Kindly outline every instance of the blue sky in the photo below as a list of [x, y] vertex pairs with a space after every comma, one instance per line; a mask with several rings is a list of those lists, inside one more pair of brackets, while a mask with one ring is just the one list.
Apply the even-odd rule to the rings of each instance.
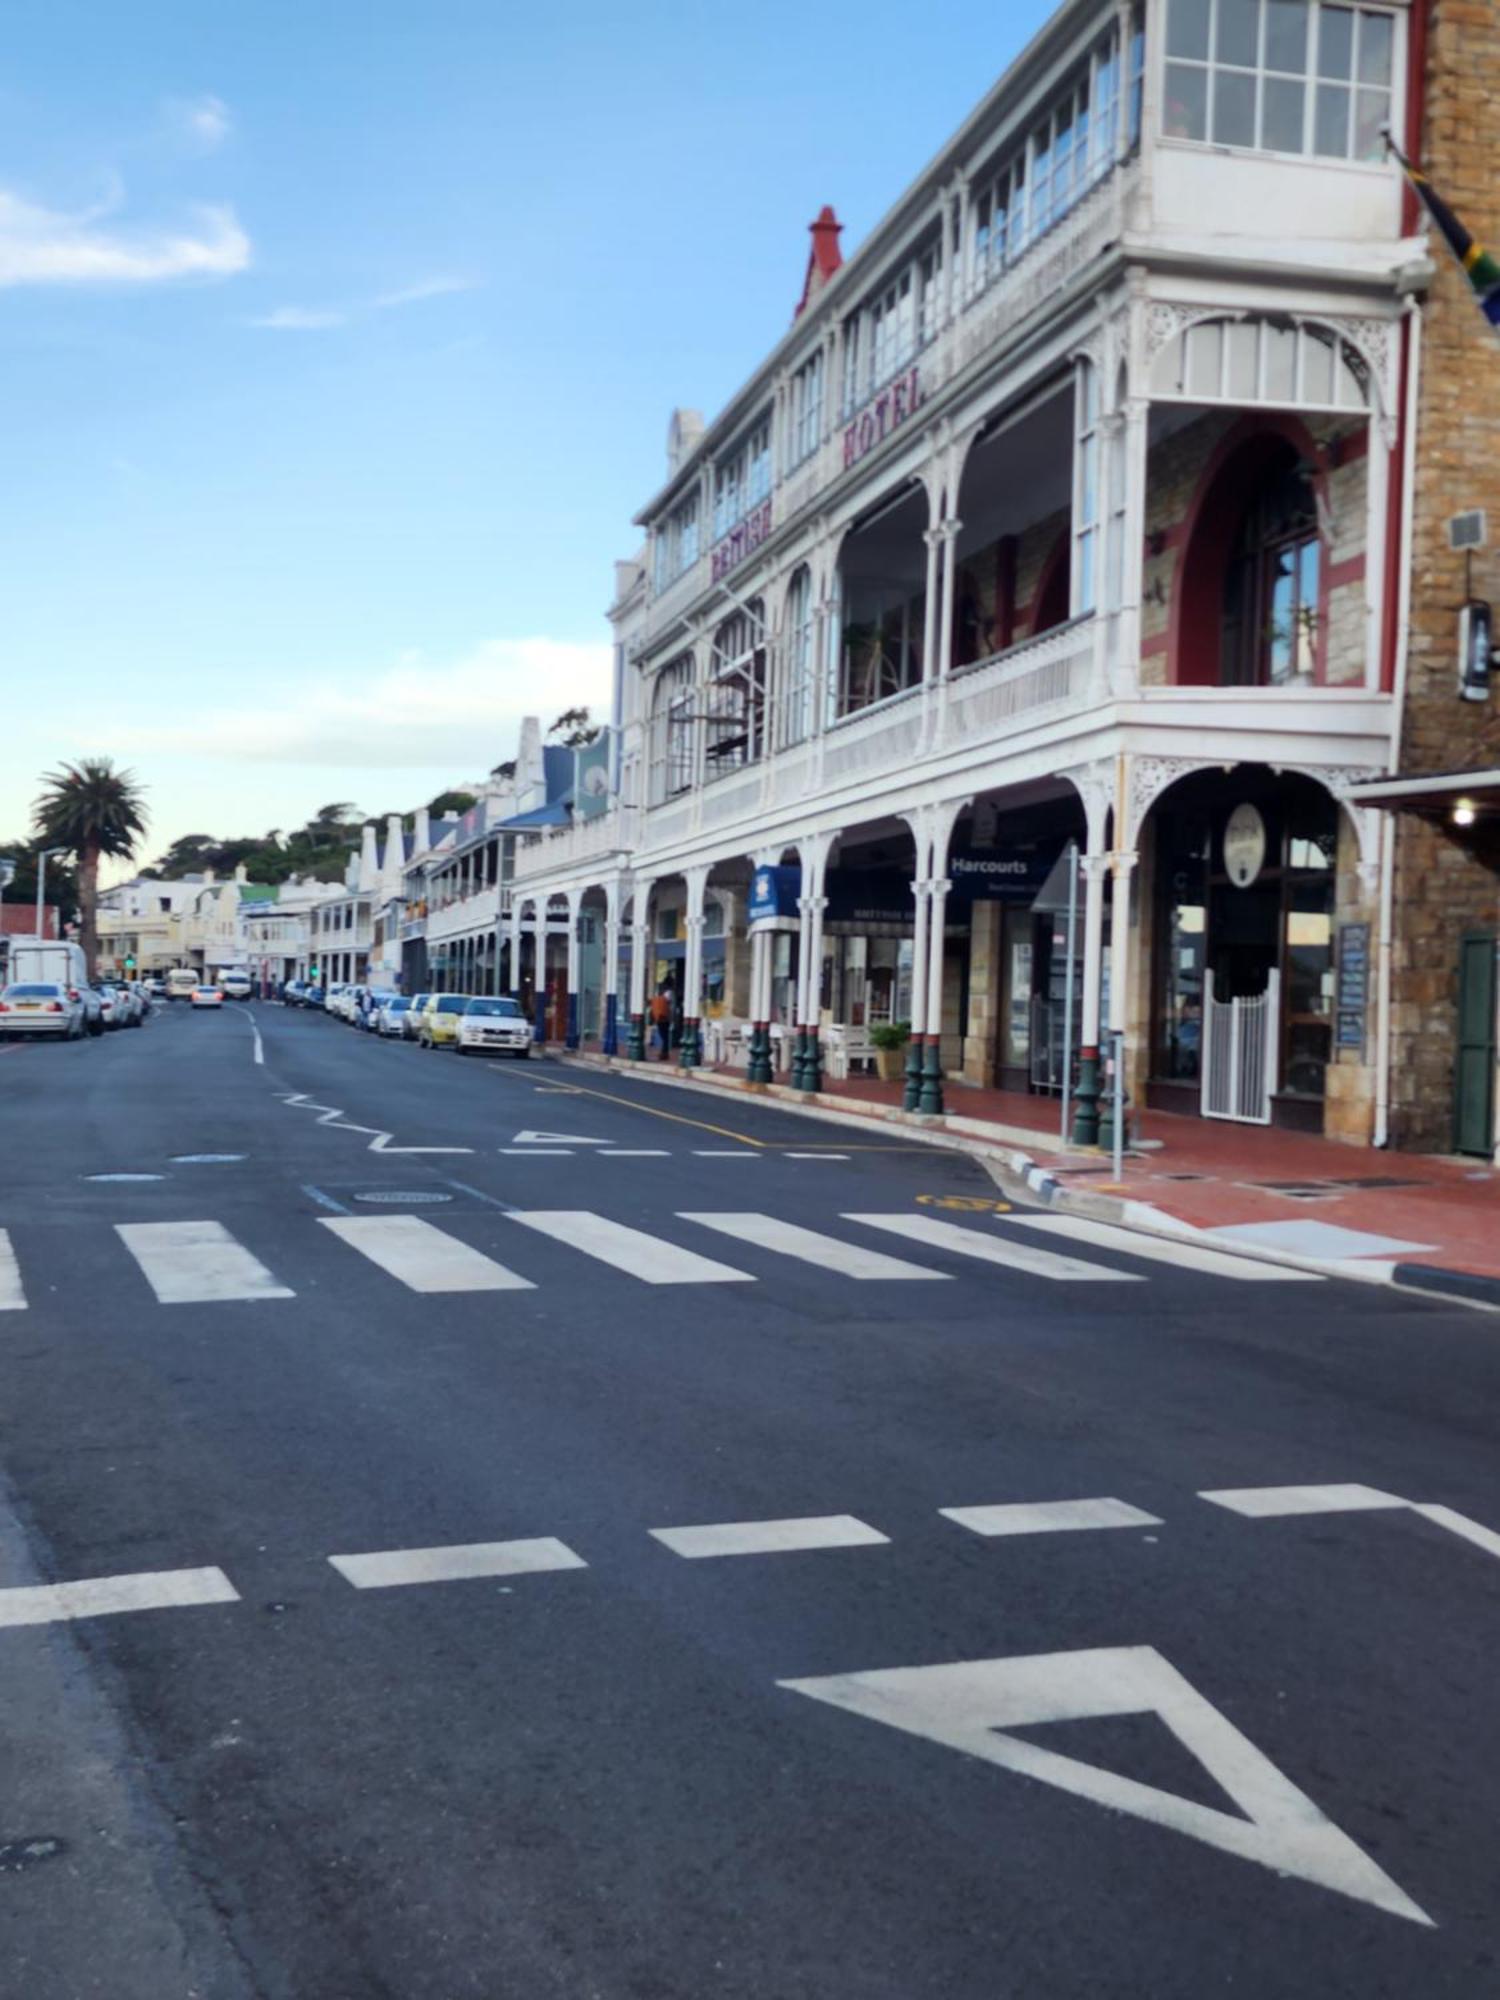
[[713, 413], [785, 329], [800, 285], [812, 215], [833, 201], [852, 249], [1050, 11], [1038, 1], [929, 0], [919, 11], [874, 0], [523, 7], [504, 0], [12, 0], [0, 92], [0, 702], [0, 837], [23, 826], [39, 773], [62, 758], [104, 751], [130, 763], [150, 788], [150, 855], [187, 830], [229, 835], [297, 824], [325, 800], [352, 799], [368, 812], [407, 807], [511, 754], [517, 718], [607, 698], [607, 604], [613, 558], [632, 552], [631, 516], [663, 476], [666, 421], [677, 402]]

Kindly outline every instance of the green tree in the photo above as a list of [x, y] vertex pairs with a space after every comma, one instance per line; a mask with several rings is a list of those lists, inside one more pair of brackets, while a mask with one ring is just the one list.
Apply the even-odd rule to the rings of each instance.
[[[0, 842], [0, 858], [8, 858], [16, 865], [14, 880], [4, 892], [4, 903], [8, 908], [35, 904], [40, 848], [51, 843], [25, 835], [13, 840]], [[57, 905], [60, 923], [72, 921], [77, 916], [77, 871], [66, 856], [55, 856], [47, 862], [44, 891], [48, 903]]]
[[560, 737], [562, 748], [583, 748], [593, 743], [601, 733], [601, 726], [592, 722], [590, 709], [586, 706], [567, 709], [554, 721], [547, 732], [549, 737]]
[[428, 803], [428, 812], [435, 817], [445, 817], [464, 814], [475, 804], [477, 795], [467, 790], [451, 789], [441, 793]]
[[109, 758], [96, 758], [65, 765], [43, 777], [44, 789], [33, 810], [34, 823], [44, 844], [66, 847], [77, 859], [81, 939], [89, 977], [94, 975], [97, 957], [97, 902], [99, 862], [103, 856], [130, 858], [146, 825], [143, 793], [132, 772], [117, 770]]

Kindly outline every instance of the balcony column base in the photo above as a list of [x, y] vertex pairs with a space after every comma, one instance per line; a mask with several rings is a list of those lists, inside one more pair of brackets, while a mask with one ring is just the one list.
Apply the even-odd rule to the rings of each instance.
[[1079, 1055], [1079, 1072], [1074, 1094], [1074, 1114], [1070, 1141], [1076, 1146], [1094, 1146], [1100, 1141], [1100, 1075], [1099, 1052], [1098, 1047], [1081, 1047]]
[[630, 1021], [626, 1051], [627, 1059], [633, 1062], [643, 1062], [646, 1058], [646, 1017], [644, 1012], [630, 1014]]
[[902, 1108], [908, 1112], [916, 1112], [920, 1107], [922, 1077], [923, 1037], [915, 1034], [908, 1039], [904, 1076]]
[[702, 1066], [701, 1037], [699, 1020], [690, 1017], [684, 1021], [679, 1048], [679, 1067], [685, 1070], [692, 1069]]
[[618, 1001], [615, 993], [611, 992], [605, 996], [604, 1020], [601, 1041], [601, 1052], [607, 1057], [617, 1056], [619, 1047], [618, 1026]]
[[808, 1032], [800, 1087], [806, 1094], [815, 1094], [821, 1091], [823, 1084], [823, 1068], [820, 1038], [816, 1030]]
[[923, 1115], [942, 1115], [945, 1110], [940, 1038], [936, 1036], [927, 1036], [924, 1041], [918, 1109]]
[[538, 1048], [545, 1051], [547, 1039], [546, 1000], [545, 991], [541, 990], [536, 995], [534, 1005], [533, 1037]]
[[771, 1040], [768, 1022], [758, 1022], [753, 1025], [748, 1051], [747, 1081], [756, 1085], [768, 1085], [773, 1079], [771, 1059]]
[[579, 996], [576, 991], [568, 993], [565, 1045], [570, 1051], [577, 1051], [581, 1042], [579, 1019]]

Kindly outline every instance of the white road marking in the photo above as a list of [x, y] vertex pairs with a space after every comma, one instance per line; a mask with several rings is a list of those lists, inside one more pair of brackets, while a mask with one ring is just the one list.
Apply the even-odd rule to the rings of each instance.
[[889, 1538], [864, 1522], [850, 1515], [827, 1516], [656, 1529], [649, 1530], [651, 1536], [680, 1556], [692, 1559], [888, 1544]]
[[602, 1151], [596, 1156], [602, 1158], [657, 1158], [670, 1156], [668, 1149], [625, 1149], [615, 1148]]
[[681, 1212], [682, 1217], [742, 1242], [815, 1265], [820, 1268], [854, 1280], [946, 1280], [948, 1275], [840, 1240], [769, 1215], [752, 1212]]
[[204, 1303], [294, 1297], [294, 1292], [276, 1282], [271, 1272], [217, 1221], [116, 1224], [116, 1230], [162, 1303]]
[[850, 1155], [838, 1153], [789, 1151], [783, 1156], [788, 1159], [814, 1161], [836, 1161], [847, 1162]]
[[[1430, 1927], [1431, 1919], [1154, 1648], [1130, 1647], [983, 1660], [779, 1682], [779, 1686], [960, 1751], [1112, 1809], [1195, 1838], [1213, 1847]], [[1155, 1713], [1240, 1808], [1245, 1818], [1200, 1804], [1004, 1732], [1053, 1722]]]
[[239, 1593], [219, 1568], [204, 1568], [142, 1573], [58, 1583], [0, 1589], [0, 1627], [31, 1625], [135, 1611], [178, 1608], [239, 1601]]
[[554, 1149], [530, 1147], [504, 1147], [496, 1149], [500, 1156], [539, 1158], [570, 1158], [574, 1156], [571, 1149]]
[[543, 1538], [330, 1556], [327, 1560], [358, 1590], [585, 1568], [587, 1563], [559, 1539]]
[[651, 1284], [754, 1282], [750, 1275], [589, 1211], [514, 1211], [511, 1219]]
[[1413, 1503], [1413, 1511], [1435, 1524], [1472, 1543], [1493, 1556], [1500, 1557], [1500, 1534], [1443, 1505], [1432, 1503]]
[[846, 1220], [900, 1235], [935, 1249], [960, 1254], [1050, 1280], [1066, 1281], [1139, 1282], [1140, 1275], [1047, 1251], [930, 1216], [901, 1213], [891, 1214], [845, 1213]]
[[532, 1283], [465, 1243], [417, 1216], [397, 1214], [385, 1216], [318, 1217], [322, 1226], [414, 1291], [421, 1293], [449, 1293], [533, 1289]]
[[1167, 1241], [1112, 1225], [1074, 1216], [1013, 1214], [1000, 1226], [1018, 1226], [1186, 1270], [1233, 1280], [1252, 1282], [1324, 1282], [1320, 1274], [1264, 1262], [1207, 1247], [1188, 1239]]
[[583, 1137], [527, 1129], [515, 1134], [512, 1143], [514, 1147], [537, 1145], [544, 1146], [606, 1146], [612, 1143], [607, 1140], [590, 1137]]
[[16, 1310], [26, 1308], [27, 1301], [17, 1260], [7, 1232], [0, 1228], [0, 1310]]
[[1402, 1499], [1364, 1484], [1342, 1484], [1226, 1489], [1199, 1492], [1198, 1498], [1243, 1516], [1254, 1519], [1328, 1513], [1402, 1508], [1409, 1504]]
[[1161, 1525], [1160, 1519], [1115, 1498], [1093, 1498], [1077, 1500], [938, 1509], [942, 1516], [984, 1537], [998, 1537], [1069, 1531], [1142, 1527]]
[[390, 1143], [392, 1134], [382, 1132], [373, 1138], [367, 1150], [395, 1155], [471, 1155], [475, 1149], [465, 1146], [396, 1146]]
[[694, 1149], [693, 1157], [724, 1159], [758, 1158], [763, 1156], [760, 1153], [747, 1147], [726, 1150], [720, 1149]]

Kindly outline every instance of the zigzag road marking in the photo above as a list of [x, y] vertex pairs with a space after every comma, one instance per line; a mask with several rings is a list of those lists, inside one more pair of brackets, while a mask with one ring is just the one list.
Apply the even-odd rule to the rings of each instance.
[[397, 1155], [471, 1155], [475, 1149], [465, 1146], [397, 1146], [391, 1143], [394, 1137], [391, 1132], [346, 1121], [340, 1107], [331, 1107], [317, 1103], [304, 1093], [280, 1093], [280, 1101], [292, 1107], [321, 1113], [314, 1122], [334, 1129], [353, 1132], [370, 1137], [369, 1151]]

